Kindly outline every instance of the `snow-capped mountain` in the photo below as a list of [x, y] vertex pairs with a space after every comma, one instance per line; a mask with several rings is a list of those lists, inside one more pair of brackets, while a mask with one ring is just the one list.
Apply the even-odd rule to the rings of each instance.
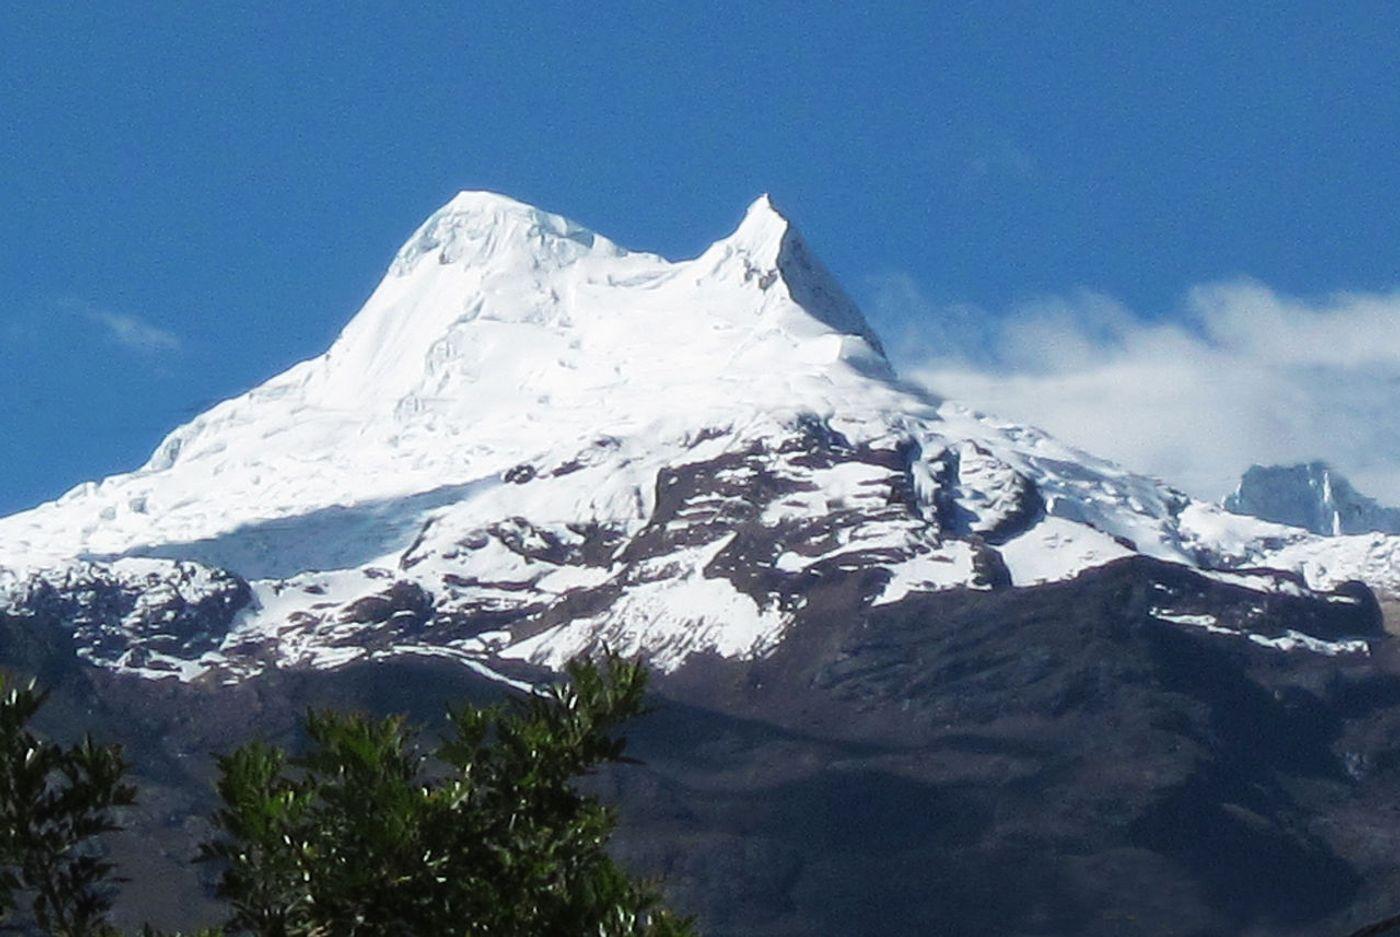
[[899, 381], [861, 315], [767, 198], [754, 203], [736, 232], [689, 261], [629, 252], [567, 220], [499, 196], [464, 192], [414, 232], [371, 297], [328, 351], [176, 429], [141, 468], [0, 521], [0, 666], [38, 676], [53, 692], [54, 732], [82, 726], [128, 746], [147, 783], [119, 864], [155, 871], [177, 924], [204, 890], [186, 862], [213, 753], [254, 737], [287, 738], [308, 706], [437, 715], [446, 699], [496, 699], [597, 643], [651, 659], [658, 711], [628, 730], [641, 764], [594, 778], [625, 819], [618, 855], [642, 873], [664, 875], [678, 902], [715, 935], [910, 934], [1119, 937], [1127, 921], [1141, 934], [1340, 934], [1389, 912], [1400, 873], [1393, 846], [1400, 793], [1400, 649], [1382, 628], [1400, 593], [1400, 537], [1377, 533], [1329, 536], [1233, 513], [1066, 446], [1038, 431], [979, 415]]
[[1290, 526], [1302, 528], [1324, 536], [1375, 533], [1400, 534], [1400, 508], [1384, 507], [1375, 500], [1357, 491], [1348, 480], [1325, 462], [1315, 461], [1292, 465], [1252, 466], [1244, 473], [1238, 487], [1222, 501], [1227, 510]]
[[[406, 654], [449, 656], [490, 675], [559, 662], [601, 642], [673, 671], [696, 654], [756, 659], [802, 630], [816, 583], [842, 578], [853, 611], [944, 590], [990, 591], [1052, 583], [1137, 555], [1164, 562], [1252, 597], [1226, 612], [1164, 586], [1159, 619], [1284, 652], [1365, 654], [1370, 626], [1328, 617], [1367, 605], [1349, 581], [1362, 579], [1383, 595], [1400, 594], [1400, 538], [1376, 534], [1329, 538], [1225, 511], [1025, 428], [982, 416], [900, 382], [861, 314], [766, 196], [753, 203], [736, 232], [685, 262], [627, 250], [569, 220], [495, 194], [464, 192], [431, 216], [395, 256], [386, 277], [328, 351], [177, 428], [138, 471], [83, 485], [50, 504], [0, 521], [0, 606], [20, 615], [46, 610], [74, 624], [80, 656], [103, 667], [145, 675], [234, 681], [273, 667], [325, 667]], [[1301, 618], [1274, 615], [1278, 601], [1309, 604]]]

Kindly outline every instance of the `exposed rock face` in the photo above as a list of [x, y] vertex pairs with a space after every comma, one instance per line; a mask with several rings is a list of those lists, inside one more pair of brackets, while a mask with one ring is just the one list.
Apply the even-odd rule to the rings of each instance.
[[[1389, 817], [1400, 800], [1400, 677], [1391, 643], [1377, 639], [1374, 605], [1277, 595], [1259, 609], [1255, 591], [1201, 576], [1183, 566], [1131, 556], [1066, 582], [1027, 588], [939, 590], [872, 607], [862, 601], [872, 570], [830, 568], [807, 584], [801, 630], [755, 661], [700, 655], [656, 682], [656, 711], [631, 727], [632, 753], [642, 760], [591, 780], [624, 817], [617, 852], [634, 869], [664, 875], [675, 903], [700, 915], [704, 933], [723, 936], [834, 933], [857, 935], [1120, 935], [1127, 920], [1142, 934], [1267, 934], [1288, 937], [1337, 932], [1383, 912], [1400, 874]], [[447, 700], [493, 698], [501, 688], [451, 661], [397, 656], [333, 669], [269, 669], [226, 687], [144, 679], [80, 665], [58, 645], [36, 651], [8, 635], [63, 637], [60, 622], [0, 618], [0, 646], [58, 689], [52, 714], [59, 732], [81, 723], [128, 743], [148, 793], [132, 835], [116, 849], [124, 874], [155, 884], [130, 915], [176, 925], [210, 912], [196, 867], [188, 864], [192, 817], [208, 814], [208, 755], [253, 735], [294, 742], [294, 720], [308, 705], [365, 708], [437, 721]], [[1275, 643], [1306, 633], [1346, 635], [1326, 651], [1282, 651]], [[1344, 643], [1365, 635], [1370, 653]]]
[[1324, 536], [1371, 533], [1400, 534], [1400, 509], [1381, 506], [1377, 501], [1358, 492], [1345, 478], [1324, 462], [1312, 462], [1286, 466], [1251, 466], [1242, 477], [1237, 490], [1224, 499], [1226, 510], [1294, 527], [1302, 528]]
[[186, 676], [186, 669], [224, 643], [235, 615], [247, 607], [253, 597], [248, 582], [233, 574], [188, 563], [152, 563], [132, 562], [115, 567], [83, 563], [67, 568], [62, 576], [34, 576], [12, 588], [8, 601], [11, 614], [38, 622], [59, 621], [76, 646], [77, 655], [90, 663], [117, 669], [141, 669], [153, 676]]

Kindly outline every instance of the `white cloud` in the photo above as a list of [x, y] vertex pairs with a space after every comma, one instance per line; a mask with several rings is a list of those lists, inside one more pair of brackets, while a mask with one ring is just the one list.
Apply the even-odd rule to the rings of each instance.
[[1081, 447], [1165, 479], [1203, 497], [1216, 498], [1228, 491], [1248, 464], [1325, 458], [1382, 501], [1400, 504], [1400, 293], [1345, 293], [1313, 301], [1284, 296], [1259, 283], [1245, 280], [1201, 285], [1189, 291], [1179, 312], [1170, 320], [1148, 320], [1107, 295], [1086, 291], [1024, 304], [999, 315], [967, 306], [945, 306], [930, 301], [907, 276], [895, 275], [874, 283], [873, 318], [903, 324], [889, 343], [905, 373], [949, 397], [1008, 418], [1036, 424]]
[[183, 344], [178, 336], [137, 316], [113, 311], [90, 302], [72, 297], [64, 297], [56, 302], [56, 308], [81, 317], [100, 327], [108, 338], [127, 349], [148, 354], [174, 353], [182, 350]]
[[104, 327], [112, 338], [125, 347], [144, 352], [174, 352], [180, 350], [181, 342], [176, 335], [134, 316], [102, 310], [92, 310], [88, 314], [91, 319]]

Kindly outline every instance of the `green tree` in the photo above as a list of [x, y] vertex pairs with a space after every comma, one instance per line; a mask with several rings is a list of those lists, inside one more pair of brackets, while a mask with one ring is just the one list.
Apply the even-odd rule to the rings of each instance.
[[124, 782], [126, 767], [118, 748], [95, 745], [89, 737], [69, 748], [38, 738], [27, 726], [46, 698], [33, 685], [9, 687], [0, 676], [0, 807], [0, 921], [10, 922], [19, 902], [27, 897], [34, 924], [47, 934], [70, 937], [113, 934], [106, 917], [112, 900], [112, 866], [99, 852], [99, 837], [117, 829], [112, 809], [133, 803], [135, 790]]
[[575, 788], [575, 779], [602, 763], [622, 759], [624, 742], [613, 734], [620, 723], [642, 711], [646, 672], [641, 666], [612, 658], [602, 666], [580, 662], [568, 667], [568, 680], [539, 695], [488, 708], [465, 706], [452, 712], [452, 733], [430, 755], [421, 750], [419, 735], [398, 718], [379, 719], [314, 712], [307, 720], [312, 749], [289, 766], [282, 752], [259, 743], [247, 746], [222, 759], [220, 837], [206, 849], [207, 857], [226, 864], [220, 892], [234, 907], [230, 930], [274, 937], [326, 934], [345, 935], [666, 935], [690, 933], [687, 925], [664, 910], [655, 887], [626, 877], [604, 851], [616, 819], [611, 811]]
[[[496, 937], [553, 934], [598, 937], [681, 937], [693, 934], [691, 923], [665, 910], [656, 885], [627, 876], [604, 851], [616, 821], [613, 811], [576, 789], [578, 778], [607, 762], [625, 761], [618, 726], [643, 711], [646, 672], [640, 665], [609, 656], [599, 663], [580, 661], [567, 667], [567, 680], [537, 694], [486, 708], [467, 705], [451, 712], [451, 732], [431, 749], [405, 720], [321, 712], [308, 715], [309, 751], [296, 760], [264, 742], [248, 744], [220, 760], [218, 835], [204, 846], [204, 859], [223, 866], [219, 892], [230, 908], [227, 932], [272, 937], [453, 935]], [[19, 807], [1, 845], [0, 907], [23, 888], [43, 894], [34, 900], [36, 920], [51, 935], [108, 935], [106, 885], [111, 869], [84, 845], [113, 827], [108, 810], [132, 800], [118, 753], [90, 744], [61, 750], [33, 738], [24, 727], [43, 699], [31, 690], [8, 696], [1, 710], [6, 734], [0, 774]], [[48, 840], [29, 836], [35, 806], [53, 799], [67, 806], [44, 808], [61, 819]], [[36, 790], [26, 759], [31, 750], [48, 752], [47, 786]], [[63, 871], [31, 875], [30, 867]], [[56, 867], [49, 854], [67, 858]]]

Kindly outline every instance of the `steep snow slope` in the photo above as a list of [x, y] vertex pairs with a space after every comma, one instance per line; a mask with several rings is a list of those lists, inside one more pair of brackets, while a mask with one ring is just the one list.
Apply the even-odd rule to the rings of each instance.
[[235, 679], [271, 666], [335, 666], [352, 660], [409, 653], [448, 655], [480, 668], [520, 659], [552, 665], [601, 640], [674, 669], [697, 651], [744, 658], [765, 654], [801, 623], [814, 581], [853, 576], [858, 603], [890, 604], [914, 593], [960, 588], [985, 590], [1058, 581], [1135, 553], [1207, 570], [1275, 566], [1297, 575], [1212, 573], [1265, 594], [1300, 594], [1364, 575], [1380, 590], [1400, 590], [1393, 537], [1323, 539], [1228, 513], [1022, 427], [993, 421], [900, 384], [862, 316], [766, 197], [754, 202], [737, 231], [688, 262], [628, 251], [568, 220], [494, 194], [464, 192], [427, 220], [395, 257], [387, 276], [329, 350], [176, 429], [139, 471], [79, 487], [55, 502], [0, 521], [0, 601], [13, 609], [57, 609], [77, 624], [81, 653], [95, 663], [144, 674]]

